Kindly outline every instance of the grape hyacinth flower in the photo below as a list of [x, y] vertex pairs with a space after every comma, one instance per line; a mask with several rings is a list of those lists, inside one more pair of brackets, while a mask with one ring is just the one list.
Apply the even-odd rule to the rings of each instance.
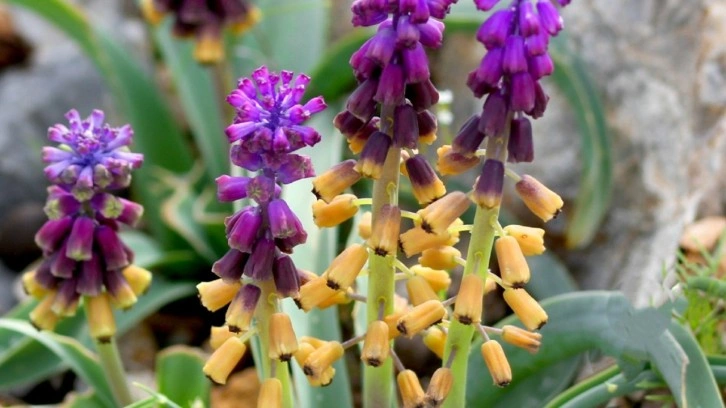
[[[298, 298], [300, 282], [308, 279], [303, 271], [297, 269], [289, 255], [295, 247], [305, 242], [307, 235], [300, 221], [281, 196], [282, 186], [314, 175], [310, 158], [294, 152], [304, 147], [317, 145], [321, 137], [316, 130], [304, 124], [311, 116], [325, 109], [326, 105], [322, 97], [315, 97], [304, 103], [302, 98], [310, 78], [302, 73], [296, 77], [290, 71], [271, 72], [264, 66], [254, 71], [251, 78], [242, 78], [226, 99], [236, 112], [234, 120], [225, 132], [231, 145], [230, 159], [233, 164], [250, 172], [249, 176], [224, 175], [217, 178], [218, 200], [231, 202], [246, 198], [251, 202], [225, 220], [229, 251], [213, 265], [212, 271], [220, 278], [216, 281], [201, 283], [198, 287], [203, 305], [212, 311], [220, 309], [228, 304], [224, 328], [213, 328], [212, 341], [219, 346], [204, 368], [204, 372], [216, 382], [223, 383], [245, 351], [245, 341], [258, 332], [263, 346], [263, 361], [257, 363], [265, 367], [265, 379], [270, 375], [270, 361], [285, 362], [291, 359], [298, 347], [288, 316], [277, 311], [277, 301], [270, 303], [270, 298]], [[222, 335], [225, 341], [214, 341]]]
[[194, 56], [201, 63], [209, 64], [219, 62], [224, 58], [223, 39], [223, 31], [227, 26], [236, 34], [242, 34], [255, 25], [260, 18], [260, 10], [246, 0], [142, 0], [141, 7], [145, 18], [152, 24], [157, 24], [168, 14], [173, 14], [173, 34], [183, 37], [194, 37], [196, 41]]
[[104, 123], [104, 113], [97, 109], [83, 121], [76, 110], [71, 110], [66, 116], [69, 126], [58, 124], [49, 129], [48, 138], [59, 146], [43, 148], [43, 159], [47, 164], [45, 174], [53, 185], [48, 188], [48, 198], [45, 209], [49, 219], [35, 236], [36, 242], [43, 251], [43, 260], [36, 270], [27, 273], [22, 277], [26, 292], [42, 301], [31, 313], [31, 322], [39, 329], [52, 330], [60, 318], [74, 315], [82, 297], [86, 303], [91, 335], [102, 342], [108, 342], [115, 333], [115, 325], [111, 311], [111, 305], [127, 310], [150, 285], [151, 273], [133, 264], [133, 252], [119, 237], [120, 225], [135, 226], [144, 211], [141, 205], [114, 195], [111, 191], [127, 187], [131, 179], [131, 170], [141, 167], [143, 155], [128, 151], [134, 133], [130, 126], [113, 128]]

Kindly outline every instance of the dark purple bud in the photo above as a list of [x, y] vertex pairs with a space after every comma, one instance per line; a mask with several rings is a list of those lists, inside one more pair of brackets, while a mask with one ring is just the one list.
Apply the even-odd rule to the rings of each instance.
[[64, 253], [67, 257], [78, 261], [91, 259], [92, 254], [93, 238], [95, 224], [92, 219], [84, 216], [76, 218], [66, 243], [66, 248]]
[[274, 198], [277, 186], [273, 179], [262, 174], [260, 174], [250, 180], [247, 186], [247, 191], [248, 197], [254, 200], [258, 203], [261, 204], [268, 202]]
[[512, 119], [511, 123], [510, 134], [508, 142], [508, 162], [532, 162], [534, 158], [534, 149], [531, 123], [527, 118], [522, 117]]
[[121, 214], [116, 218], [117, 221], [133, 227], [138, 223], [143, 214], [144, 210], [143, 206], [139, 204], [132, 201], [121, 198], [118, 200], [121, 202], [122, 208]]
[[74, 314], [78, 305], [80, 295], [77, 290], [77, 279], [66, 279], [59, 283], [52, 307], [53, 312], [60, 316], [70, 316]]
[[500, 0], [474, 0], [477, 9], [484, 11], [488, 11], [492, 9], [499, 1]]
[[531, 110], [526, 112], [530, 116], [535, 119], [537, 119], [542, 116], [546, 109], [549, 98], [550, 97], [546, 94], [539, 81], [535, 81], [534, 88], [534, 106]]
[[418, 0], [417, 5], [411, 15], [412, 22], [417, 23], [424, 23], [429, 20], [430, 15], [430, 11], [427, 2], [428, 1]]
[[511, 93], [510, 108], [514, 111], [522, 111], [526, 112], [534, 109], [535, 97], [534, 81], [528, 72], [519, 72], [521, 73], [514, 74], [511, 79]]
[[250, 177], [235, 177], [226, 175], [222, 175], [216, 179], [217, 187], [217, 197], [219, 201], [226, 202], [231, 202], [242, 199], [247, 197], [247, 187], [250, 181]]
[[97, 193], [91, 198], [90, 203], [92, 208], [106, 218], [111, 219], [115, 219], [120, 216], [123, 210], [123, 205], [120, 199], [109, 193]]
[[297, 235], [304, 232], [301, 222], [292, 211], [284, 200], [280, 199], [275, 199], [270, 202], [267, 209], [270, 230], [274, 238], [278, 238], [282, 239]]
[[397, 106], [394, 111], [393, 134], [394, 145], [403, 148], [416, 149], [419, 135], [417, 115], [416, 110], [410, 105], [406, 104]]
[[563, 7], [569, 5], [571, 1], [572, 0], [557, 0], [560, 5], [561, 6]]
[[249, 254], [241, 252], [235, 249], [230, 249], [225, 255], [214, 263], [211, 270], [219, 277], [228, 283], [232, 283], [239, 282], [243, 273], [244, 267], [249, 257]]
[[500, 161], [493, 159], [487, 159], [484, 163], [481, 173], [477, 181], [472, 194], [472, 200], [481, 207], [489, 208], [493, 208], [500, 205], [503, 191], [504, 169], [504, 164]]
[[231, 147], [230, 154], [230, 159], [232, 163], [247, 170], [252, 171], [260, 170], [263, 166], [263, 162], [261, 156], [257, 153], [250, 152], [247, 146], [236, 144]]
[[529, 0], [525, 0], [520, 4], [518, 12], [519, 12], [519, 24], [520, 34], [525, 37], [536, 35], [540, 30], [540, 21], [539, 17], [535, 12], [534, 7]]
[[86, 296], [97, 296], [102, 292], [103, 284], [103, 277], [104, 273], [103, 266], [99, 257], [95, 255], [91, 260], [83, 262], [80, 268], [80, 276], [78, 280], [77, 290], [79, 294]]
[[[284, 184], [289, 184], [295, 181], [305, 178], [314, 177], [315, 173], [311, 161], [310, 157], [293, 154], [289, 154], [284, 156], [285, 159], [282, 165], [277, 169], [277, 177], [278, 181]], [[279, 196], [279, 192], [276, 192], [275, 197]]]
[[[54, 258], [45, 258], [36, 270], [34, 277], [35, 281], [41, 286], [47, 289], [55, 288], [58, 282], [58, 278], [51, 273], [51, 269]], [[58, 254], [56, 252], [56, 257]]]
[[502, 77], [503, 71], [503, 65], [504, 49], [500, 47], [501, 48], [493, 48], [486, 53], [476, 71], [476, 80], [492, 87], [496, 87]]
[[396, 31], [396, 46], [402, 48], [411, 48], [419, 44], [420, 32], [416, 25], [410, 22], [407, 16], [401, 16], [398, 22], [398, 25]]
[[419, 132], [419, 138], [421, 142], [430, 144], [436, 137], [436, 133], [438, 128], [436, 116], [432, 112], [428, 110], [423, 110], [417, 114], [417, 124]]
[[[403, 66], [398, 63], [390, 63], [383, 68], [375, 97], [374, 95], [374, 100], [382, 104], [389, 105], [398, 105], [403, 101], [405, 88], [405, 75]], [[368, 118], [361, 118], [362, 119], [370, 119]]]
[[492, 14], [480, 27], [477, 33], [477, 40], [482, 43], [488, 49], [503, 47], [510, 34], [511, 27], [514, 17], [514, 12], [509, 9], [503, 9]]
[[563, 29], [564, 25], [562, 18], [557, 10], [550, 0], [539, 0], [537, 3], [537, 9], [542, 27], [551, 35], [557, 35], [558, 32]]
[[125, 247], [115, 231], [109, 227], [101, 225], [95, 229], [95, 240], [103, 255], [103, 259], [107, 269], [120, 269], [128, 265], [129, 261], [126, 255]]
[[334, 125], [341, 133], [347, 137], [351, 137], [353, 136], [366, 125], [366, 122], [360, 120], [354, 115], [348, 111], [344, 110], [336, 115], [334, 119]]
[[401, 54], [404, 66], [406, 83], [410, 84], [423, 81], [429, 78], [430, 74], [428, 60], [425, 50], [421, 44], [417, 44], [415, 47], [402, 50]]
[[395, 31], [392, 27], [380, 28], [377, 33], [372, 37], [369, 43], [369, 47], [367, 48], [366, 57], [376, 62], [383, 67], [389, 64], [396, 49], [396, 37], [397, 35]]
[[470, 157], [475, 155], [485, 137], [485, 134], [479, 131], [480, 115], [473, 115], [463, 124], [452, 143], [452, 150], [457, 153]]
[[534, 80], [537, 80], [545, 76], [551, 75], [554, 69], [554, 64], [552, 60], [548, 54], [545, 53], [540, 55], [529, 58], [529, 72]]
[[429, 108], [437, 103], [439, 99], [439, 93], [429, 78], [424, 81], [412, 84], [408, 84], [406, 87], [406, 96], [410, 101], [413, 107], [419, 112]]
[[361, 153], [358, 161], [355, 165], [355, 170], [362, 175], [371, 178], [376, 179], [380, 178], [383, 166], [389, 149], [392, 143], [391, 137], [385, 133], [378, 131], [371, 135]]
[[480, 98], [485, 95], [493, 92], [499, 89], [499, 85], [493, 86], [479, 79], [478, 76], [480, 70], [475, 70], [468, 73], [466, 84], [477, 98]]
[[526, 51], [528, 56], [535, 56], [543, 54], [547, 52], [550, 35], [545, 31], [540, 31], [540, 33], [536, 35], [528, 37], [525, 40]]
[[258, 239], [250, 256], [245, 265], [243, 274], [255, 280], [267, 280], [272, 278], [272, 266], [275, 255], [275, 242], [269, 237], [265, 236]]
[[526, 71], [528, 67], [524, 46], [524, 38], [518, 35], [511, 35], [506, 40], [506, 45], [504, 49], [503, 62], [503, 70], [507, 73], [516, 73]]
[[478, 126], [478, 130], [488, 136], [495, 136], [501, 133], [504, 128], [507, 112], [507, 101], [501, 93], [502, 92], [490, 93], [483, 106], [483, 109]]
[[273, 265], [273, 277], [277, 292], [282, 297], [296, 297], [299, 290], [300, 282], [297, 269], [294, 264], [292, 259], [288, 256], [280, 253], [275, 259]]
[[45, 223], [35, 235], [35, 242], [44, 252], [48, 253], [56, 250], [61, 243], [66, 237], [73, 223], [73, 218], [69, 216], [66, 216], [57, 220], [50, 220], [45, 222]]
[[243, 252], [251, 252], [254, 244], [257, 240], [258, 231], [262, 222], [262, 216], [258, 208], [249, 206], [232, 216], [230, 221], [227, 225], [227, 237], [229, 246]]
[[438, 48], [441, 46], [443, 39], [444, 24], [440, 21], [429, 19], [426, 23], [417, 25], [420, 35], [419, 41], [423, 46], [431, 48]]
[[376, 104], [374, 97], [378, 88], [379, 82], [378, 78], [367, 78], [364, 82], [360, 83], [356, 89], [348, 99], [346, 109], [362, 121], [367, 122], [374, 115]]

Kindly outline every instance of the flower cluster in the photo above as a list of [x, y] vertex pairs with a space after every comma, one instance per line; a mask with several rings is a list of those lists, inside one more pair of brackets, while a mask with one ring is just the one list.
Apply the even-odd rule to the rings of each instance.
[[165, 14], [173, 14], [173, 30], [176, 35], [184, 37], [196, 37], [195, 58], [202, 63], [214, 63], [224, 59], [224, 51], [222, 41], [223, 30], [228, 25], [234, 33], [240, 34], [246, 31], [256, 24], [260, 17], [260, 11], [246, 0], [142, 0], [142, 11], [146, 19], [154, 24], [159, 23], [163, 18]]
[[71, 127], [58, 124], [49, 129], [48, 138], [60, 146], [43, 148], [43, 159], [47, 164], [45, 174], [52, 183], [45, 209], [49, 219], [36, 234], [36, 242], [43, 251], [44, 259], [38, 268], [24, 275], [23, 282], [27, 292], [42, 301], [31, 314], [31, 320], [37, 328], [51, 330], [61, 317], [74, 315], [82, 295], [88, 304], [91, 335], [103, 341], [111, 338], [115, 331], [110, 305], [125, 309], [131, 307], [150, 284], [151, 276], [149, 272], [132, 264], [133, 252], [121, 240], [118, 234], [121, 224], [135, 226], [144, 211], [139, 204], [113, 195], [108, 191], [129, 186], [131, 170], [141, 166], [143, 155], [129, 152], [128, 147], [132, 141], [133, 131], [128, 125], [120, 128], [112, 128], [104, 123], [104, 113], [96, 109], [87, 119], [81, 120], [77, 111], [73, 110], [66, 115]]
[[[226, 234], [230, 250], [212, 266], [212, 271], [220, 278], [215, 281], [198, 284], [202, 304], [213, 312], [228, 304], [225, 327], [213, 330], [213, 345], [219, 346], [205, 367], [205, 373], [217, 382], [223, 383], [245, 351], [244, 341], [255, 332], [252, 323], [260, 300], [268, 302], [270, 286], [280, 298], [298, 298], [300, 282], [308, 279], [304, 272], [297, 269], [289, 255], [297, 245], [305, 243], [307, 236], [300, 221], [281, 197], [281, 186], [314, 175], [310, 159], [294, 152], [306, 146], [312, 146], [321, 140], [319, 133], [303, 123], [313, 115], [325, 109], [326, 105], [322, 97], [316, 97], [303, 104], [301, 100], [310, 78], [302, 74], [295, 77], [292, 72], [283, 71], [278, 74], [261, 67], [252, 73], [252, 78], [242, 78], [226, 100], [236, 111], [234, 122], [225, 131], [231, 145], [230, 159], [233, 164], [257, 175], [247, 177], [223, 175], [217, 179], [218, 199], [226, 203], [248, 198], [252, 202], [225, 220]], [[288, 361], [298, 346], [288, 317], [281, 313], [265, 317], [278, 322], [259, 322], [260, 326], [270, 324], [271, 349], [279, 350], [272, 359]], [[274, 342], [282, 336], [282, 345]], [[222, 335], [225, 341], [215, 341]], [[282, 350], [271, 345], [276, 343]]]

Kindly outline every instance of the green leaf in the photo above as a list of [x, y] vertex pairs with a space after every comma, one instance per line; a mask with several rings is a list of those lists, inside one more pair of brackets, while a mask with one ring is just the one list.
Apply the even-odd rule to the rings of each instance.
[[[21, 333], [37, 341], [70, 366], [73, 371], [94, 389], [103, 405], [111, 408], [115, 406], [113, 395], [99, 362], [95, 356], [74, 339], [52, 333], [39, 332], [28, 323], [24, 321], [12, 319], [0, 319], [0, 328]], [[28, 356], [29, 359], [38, 358], [34, 356]]]
[[328, 27], [329, 2], [325, 0], [259, 0], [254, 3], [262, 11], [262, 19], [253, 29], [237, 39], [234, 49], [234, 71], [237, 76], [247, 76], [260, 65], [267, 65], [274, 70], [289, 70], [299, 72], [307, 72], [313, 67], [325, 50]]
[[348, 61], [353, 53], [368, 39], [371, 37], [371, 30], [357, 29], [335, 42], [323, 56], [311, 72], [311, 81], [305, 93], [309, 96], [313, 96], [322, 95], [328, 103], [334, 102], [352, 92], [356, 86], [356, 80]]
[[[624, 296], [618, 292], [584, 291], [552, 297], [541, 302], [549, 317], [549, 323], [541, 330], [542, 342], [539, 352], [533, 355], [507, 344], [503, 344], [513, 372], [513, 381], [507, 388], [498, 388], [489, 380], [490, 376], [478, 351], [479, 347], [475, 346], [469, 358], [468, 392], [467, 396], [468, 406], [534, 406], [541, 405], [566, 386], [566, 381], [553, 381], [553, 375], [567, 374], [563, 361], [576, 358], [585, 351], [598, 350], [617, 357], [626, 356], [643, 360], [649, 358], [649, 342], [665, 332], [670, 317], [668, 308], [634, 310]], [[512, 316], [496, 324], [500, 327], [506, 324], [515, 324], [518, 320]], [[532, 385], [542, 382], [550, 385], [531, 389]]]
[[[36, 339], [26, 337], [19, 340], [12, 331], [0, 329], [0, 344], [9, 344], [8, 348], [0, 352], [0, 390], [12, 388], [24, 384], [37, 382], [64, 368], [63, 363], [68, 363], [61, 360]], [[136, 325], [142, 320], [163, 306], [173, 301], [197, 292], [193, 284], [184, 282], [169, 282], [156, 276], [148, 292], [139, 298], [137, 304], [129, 310], [124, 312], [115, 312], [118, 333], [122, 334]], [[93, 342], [87, 332], [85, 324], [85, 312], [80, 308], [75, 316], [62, 320], [56, 329], [57, 333], [69, 337], [79, 339], [82, 344], [88, 347], [92, 346]], [[32, 308], [27, 308], [23, 305], [22, 310], [29, 313]], [[27, 318], [27, 314], [23, 312], [20, 318]], [[35, 301], [27, 302], [34, 305]]]
[[103, 402], [97, 394], [93, 390], [88, 392], [80, 394], [74, 393], [67, 395], [62, 405], [62, 408], [96, 408], [100, 406], [103, 406]]
[[[326, 269], [329, 263], [336, 254], [336, 229], [320, 229], [313, 223], [311, 208], [315, 198], [312, 192], [312, 181], [308, 179], [299, 181], [284, 188], [283, 193], [291, 208], [300, 219], [309, 237], [304, 247], [296, 251], [292, 256], [297, 267], [313, 271], [319, 274]], [[303, 408], [329, 406], [353, 406], [350, 384], [344, 361], [337, 361], [334, 366], [336, 370], [335, 379], [328, 387], [311, 387], [298, 364], [292, 364], [299, 406]], [[282, 309], [290, 315], [297, 336], [311, 336], [328, 340], [341, 340], [341, 333], [337, 307], [320, 310], [315, 309], [308, 313], [301, 312], [292, 302], [285, 301]], [[335, 135], [331, 126], [334, 108], [330, 108], [316, 116], [311, 125], [327, 136], [313, 149], [308, 152], [318, 173], [324, 171], [341, 160], [340, 157], [342, 138]], [[326, 132], [326, 126], [331, 129]]]
[[555, 85], [563, 92], [576, 116], [580, 130], [582, 149], [581, 153], [582, 173], [580, 185], [573, 211], [569, 217], [566, 235], [566, 245], [571, 248], [583, 247], [591, 242], [601, 223], [609, 207], [613, 184], [612, 154], [608, 130], [603, 106], [596, 87], [589, 75], [583, 61], [565, 45], [565, 37], [559, 36], [551, 42], [550, 53], [556, 68], [551, 78]]
[[204, 406], [209, 406], [210, 382], [203, 373], [202, 369], [205, 363], [204, 359], [200, 355], [197, 349], [185, 346], [173, 346], [162, 351], [157, 355], [156, 366], [156, 373], [159, 392], [182, 407], [193, 407], [195, 403], [201, 402]]
[[700, 277], [689, 277], [686, 282], [688, 288], [702, 291], [715, 298], [726, 298], [726, 281], [720, 279], [702, 276]]
[[157, 397], [152, 396], [148, 398], [135, 402], [126, 406], [125, 408], [158, 408], [166, 406], [162, 405]]
[[[193, 54], [194, 43], [188, 39], [178, 39], [172, 36], [171, 19], [151, 29], [159, 46], [164, 61], [168, 67], [176, 85], [182, 107], [193, 131], [194, 139], [203, 159], [208, 175], [213, 178], [229, 172], [228, 157], [228, 144], [224, 131], [221, 104], [227, 104], [223, 99], [233, 88], [217, 90], [218, 86], [215, 84], [214, 75], [223, 75], [221, 70], [216, 72], [213, 67], [206, 67], [201, 65], [194, 59]], [[223, 83], [225, 78], [218, 78], [218, 83]]]
[[134, 264], [135, 264], [144, 268], [150, 268], [164, 259], [165, 254], [157, 242], [151, 237], [141, 232], [133, 230], [125, 230], [120, 233], [122, 241], [131, 249], [134, 254]]

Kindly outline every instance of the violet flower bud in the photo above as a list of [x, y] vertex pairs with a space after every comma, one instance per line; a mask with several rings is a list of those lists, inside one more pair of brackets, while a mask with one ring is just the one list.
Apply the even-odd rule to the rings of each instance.
[[417, 113], [411, 105], [404, 104], [396, 107], [394, 112], [393, 131], [393, 139], [394, 143], [397, 147], [415, 149], [417, 145], [419, 134]]
[[224, 281], [228, 283], [232, 283], [239, 282], [243, 273], [244, 268], [249, 257], [249, 254], [231, 248], [226, 254], [212, 265], [212, 272], [218, 276]]
[[510, 134], [508, 142], [508, 162], [532, 162], [534, 158], [534, 149], [531, 123], [526, 117], [513, 118], [511, 122]]
[[494, 136], [500, 134], [504, 128], [507, 111], [507, 102], [504, 96], [501, 92], [489, 94], [484, 104], [482, 113], [479, 120], [478, 129], [480, 132], [488, 136]]
[[472, 200], [479, 206], [487, 208], [493, 208], [500, 205], [503, 191], [504, 169], [504, 165], [501, 161], [494, 159], [487, 159], [485, 162], [472, 194]]
[[106, 226], [102, 225], [96, 228], [95, 233], [95, 238], [96, 244], [101, 250], [104, 263], [107, 269], [121, 269], [129, 264], [129, 260], [126, 254], [126, 248], [114, 230]]
[[251, 254], [244, 267], [243, 274], [255, 280], [268, 280], [272, 278], [272, 265], [275, 255], [275, 242], [269, 236], [265, 236], [258, 239]]
[[294, 264], [293, 260], [288, 256], [280, 253], [274, 260], [272, 273], [277, 292], [281, 297], [296, 297], [299, 292], [300, 280], [298, 271]]
[[451, 150], [469, 157], [475, 155], [485, 137], [485, 134], [479, 131], [480, 115], [473, 115], [464, 123], [455, 137], [452, 143]]
[[275, 199], [270, 202], [267, 208], [270, 230], [273, 237], [282, 239], [301, 234], [305, 234], [300, 221], [292, 211], [284, 200], [280, 199]]

